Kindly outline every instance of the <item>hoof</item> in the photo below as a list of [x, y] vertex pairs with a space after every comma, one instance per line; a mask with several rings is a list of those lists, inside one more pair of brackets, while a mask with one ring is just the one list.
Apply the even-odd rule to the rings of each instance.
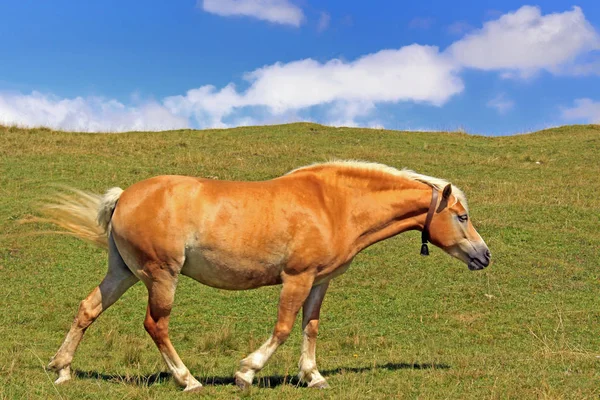
[[72, 378], [69, 376], [64, 376], [56, 379], [54, 383], [56, 385], [60, 385], [65, 383], [71, 380]]
[[190, 393], [197, 393], [203, 391], [203, 386], [198, 382], [195, 383], [187, 386], [186, 387], [183, 391], [183, 392]]
[[326, 380], [322, 379], [324, 380], [319, 380], [315, 382], [311, 382], [308, 386], [309, 388], [320, 389], [329, 389], [330, 387]]
[[245, 391], [249, 389], [252, 385], [252, 382], [249, 382], [245, 380], [240, 372], [235, 373], [235, 382], [239, 389]]
[[57, 385], [63, 384], [66, 382], [71, 380], [70, 367], [66, 367], [58, 371], [58, 378], [53, 382]]

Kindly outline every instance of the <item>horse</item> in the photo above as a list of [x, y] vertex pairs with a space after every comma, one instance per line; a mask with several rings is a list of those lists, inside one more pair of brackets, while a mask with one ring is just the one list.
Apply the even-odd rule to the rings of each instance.
[[125, 190], [110, 188], [103, 196], [74, 189], [71, 194], [63, 194], [45, 207], [46, 220], [64, 228], [63, 232], [88, 241], [108, 250], [108, 270], [103, 280], [80, 304], [77, 314], [62, 344], [46, 368], [57, 373], [56, 385], [71, 380], [70, 367], [76, 350], [87, 328], [134, 284], [140, 280], [148, 290], [148, 305], [143, 325], [155, 343], [176, 383], [186, 391], [199, 391], [203, 386], [190, 372], [169, 340], [169, 319], [179, 276], [184, 275], [211, 287], [228, 290], [247, 290], [269, 285], [281, 285], [277, 319], [271, 336], [256, 350], [243, 359], [234, 380], [241, 389], [250, 388], [255, 375], [289, 336], [299, 310], [303, 308], [302, 325], [303, 337], [298, 378], [312, 388], [328, 388], [328, 383], [318, 370], [316, 360], [316, 345], [321, 305], [331, 280], [345, 272], [357, 254], [375, 243], [409, 230], [420, 230], [422, 234], [421, 255], [429, 254], [427, 244], [431, 243], [466, 264], [470, 270], [481, 270], [489, 265], [491, 256], [489, 249], [471, 223], [464, 192], [445, 180], [377, 163], [341, 160], [303, 166], [273, 179], [261, 181], [228, 181], [176, 175], [161, 175], [134, 183]]

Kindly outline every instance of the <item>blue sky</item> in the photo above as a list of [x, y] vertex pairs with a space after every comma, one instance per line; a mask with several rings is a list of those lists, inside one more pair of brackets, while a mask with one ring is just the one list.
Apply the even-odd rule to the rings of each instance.
[[279, 0], [121, 1], [88, 2], [27, 0], [0, 3], [0, 123], [89, 131], [158, 130], [185, 127], [200, 128], [310, 121], [337, 126], [359, 126], [417, 130], [465, 130], [470, 133], [497, 135], [532, 131], [568, 123], [600, 123], [600, 3], [591, 0], [526, 3], [511, 0], [450, 2], [438, 0], [427, 2]]

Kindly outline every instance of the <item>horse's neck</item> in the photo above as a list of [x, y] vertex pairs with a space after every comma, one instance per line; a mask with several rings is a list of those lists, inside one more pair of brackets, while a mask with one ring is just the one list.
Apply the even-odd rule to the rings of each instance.
[[353, 194], [349, 200], [348, 209], [349, 232], [351, 232], [352, 250], [354, 254], [375, 243], [409, 230], [422, 228], [431, 198], [431, 190], [426, 184], [404, 179], [389, 187], [385, 187], [374, 190], [370, 189], [368, 185], [360, 189], [353, 188]]

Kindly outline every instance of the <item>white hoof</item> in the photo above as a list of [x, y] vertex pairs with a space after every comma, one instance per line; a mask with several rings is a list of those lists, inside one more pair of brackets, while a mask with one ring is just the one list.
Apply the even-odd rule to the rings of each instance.
[[203, 388], [202, 384], [196, 380], [194, 379], [192, 382], [188, 383], [184, 390], [182, 391], [187, 392], [197, 392], [202, 390]]
[[70, 367], [66, 367], [58, 371], [58, 378], [53, 382], [57, 385], [58, 385], [62, 384], [72, 379], [70, 371]]
[[308, 386], [309, 388], [322, 389], [329, 389], [330, 387], [326, 380], [325, 379], [321, 379], [319, 380], [315, 380], [309, 383]]
[[244, 374], [238, 371], [235, 375], [235, 382], [239, 389], [244, 391], [249, 389], [252, 385], [253, 375], [250, 379], [248, 376], [248, 372]]

